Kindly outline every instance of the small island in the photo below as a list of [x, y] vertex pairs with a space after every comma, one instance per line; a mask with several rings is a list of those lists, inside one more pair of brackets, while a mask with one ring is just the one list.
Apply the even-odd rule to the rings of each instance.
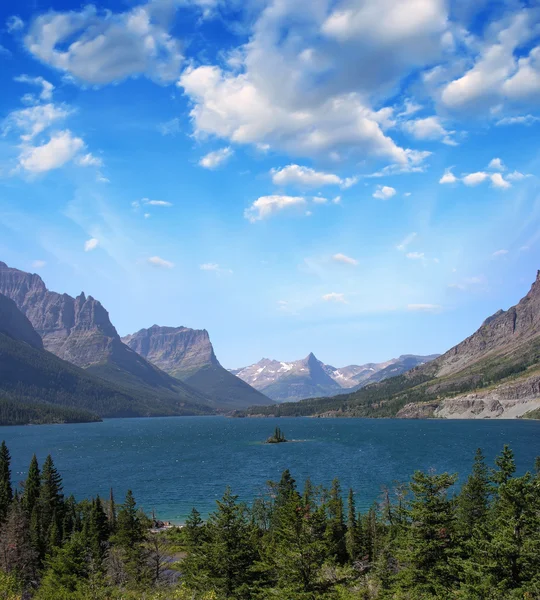
[[288, 441], [285, 437], [280, 428], [276, 426], [276, 428], [273, 435], [269, 437], [266, 441], [266, 443], [270, 444], [283, 443]]

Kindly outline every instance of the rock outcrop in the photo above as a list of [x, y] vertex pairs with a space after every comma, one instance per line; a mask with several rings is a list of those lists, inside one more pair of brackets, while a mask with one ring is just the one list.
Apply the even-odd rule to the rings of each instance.
[[43, 341], [44, 348], [60, 358], [85, 369], [120, 386], [146, 394], [150, 397], [162, 400], [166, 398], [172, 402], [183, 402], [208, 404], [209, 400], [201, 393], [161, 371], [123, 343], [111, 322], [108, 313], [99, 301], [82, 293], [75, 298], [68, 295], [49, 291], [40, 276], [9, 267], [0, 261], [0, 293], [12, 299], [20, 310], [28, 319]]
[[13, 300], [0, 293], [0, 332], [15, 340], [23, 342], [37, 349], [43, 350], [43, 344], [39, 334], [35, 331], [30, 322], [18, 308]]
[[186, 327], [162, 327], [155, 325], [121, 339], [131, 349], [162, 370], [186, 383], [207, 395], [221, 409], [239, 409], [254, 405], [266, 405], [272, 403], [268, 397], [222, 367], [216, 356], [207, 331], [190, 329]]

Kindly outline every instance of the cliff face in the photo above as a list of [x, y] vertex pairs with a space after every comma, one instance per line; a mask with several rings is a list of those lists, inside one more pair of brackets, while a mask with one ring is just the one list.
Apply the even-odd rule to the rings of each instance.
[[122, 341], [133, 350], [169, 374], [181, 378], [192, 373], [205, 366], [220, 366], [215, 354], [207, 330], [196, 330], [184, 327], [162, 327], [155, 325], [147, 329], [143, 329], [134, 334], [123, 337]]
[[433, 362], [430, 367], [435, 369], [435, 376], [440, 377], [455, 373], [496, 352], [510, 352], [518, 346], [540, 335], [540, 271], [538, 271], [536, 280], [533, 284], [528, 294], [516, 305], [506, 311], [500, 310], [484, 321], [481, 327], [472, 335], [451, 349]]
[[208, 400], [204, 395], [160, 370], [131, 349], [122, 342], [105, 309], [99, 301], [82, 293], [75, 298], [68, 295], [49, 291], [40, 276], [9, 267], [0, 261], [0, 293], [12, 299], [20, 310], [28, 319], [43, 341], [44, 348], [60, 358], [80, 367], [138, 394], [145, 394], [150, 401], [169, 401], [176, 405], [182, 402], [207, 404]]
[[21, 312], [10, 298], [0, 294], [0, 331], [14, 340], [24, 342], [37, 349], [43, 349], [43, 344], [41, 339], [30, 322]]
[[90, 296], [87, 298], [83, 292], [76, 299], [68, 295], [49, 291], [39, 276], [10, 268], [4, 263], [0, 262], [0, 292], [13, 300], [30, 321], [42, 340], [45, 348], [61, 358], [82, 367], [86, 367], [104, 361], [109, 354], [122, 352], [120, 339], [110, 320], [107, 312], [99, 302]]
[[210, 397], [219, 408], [228, 409], [245, 408], [252, 405], [266, 405], [272, 402], [269, 398], [221, 366], [215, 354], [207, 331], [190, 329], [185, 327], [162, 327], [155, 325], [122, 338], [123, 342], [131, 349], [167, 373], [179, 379]]

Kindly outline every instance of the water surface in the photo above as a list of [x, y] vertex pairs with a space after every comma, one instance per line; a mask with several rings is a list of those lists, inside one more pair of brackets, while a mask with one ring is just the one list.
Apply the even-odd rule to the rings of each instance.
[[[66, 490], [80, 499], [98, 494], [107, 497], [111, 486], [119, 502], [128, 489], [132, 489], [139, 504], [147, 511], [154, 509], [160, 518], [181, 523], [194, 505], [204, 514], [211, 511], [227, 485], [244, 500], [249, 501], [262, 491], [268, 479], [277, 479], [286, 467], [300, 483], [308, 476], [316, 483], [329, 484], [333, 477], [339, 477], [344, 489], [352, 487], [358, 495], [358, 506], [365, 508], [379, 497], [382, 486], [405, 480], [417, 469], [468, 473], [475, 449], [480, 446], [491, 463], [506, 442], [514, 449], [519, 472], [532, 469], [535, 456], [540, 455], [540, 422], [520, 420], [504, 421], [456, 421], [434, 420], [273, 418], [265, 419], [229, 419], [221, 417], [179, 417], [175, 418], [120, 419], [88, 424], [0, 427], [0, 439], [5, 439], [13, 458], [14, 480], [19, 481], [25, 476], [32, 454], [36, 453], [41, 464], [47, 454], [51, 453], [63, 477]], [[260, 442], [272, 434], [276, 426], [280, 427], [288, 439], [303, 440], [297, 443], [265, 445]]]

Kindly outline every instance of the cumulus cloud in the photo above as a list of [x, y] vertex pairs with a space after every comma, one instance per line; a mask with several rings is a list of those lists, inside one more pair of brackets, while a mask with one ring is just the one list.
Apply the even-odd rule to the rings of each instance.
[[448, 168], [443, 175], [439, 181], [440, 184], [452, 184], [458, 181], [458, 178], [453, 174], [452, 169], [453, 168]]
[[503, 171], [507, 169], [504, 165], [503, 161], [499, 158], [493, 158], [488, 165], [488, 170]]
[[88, 5], [80, 11], [48, 12], [37, 17], [33, 20], [24, 39], [26, 47], [35, 57], [83, 82], [96, 85], [119, 81], [131, 76], [144, 75], [160, 83], [172, 82], [177, 78], [183, 58], [178, 41], [168, 33], [168, 27], [159, 3], [151, 1], [122, 13], [100, 12], [92, 5]]
[[442, 306], [437, 304], [432, 304], [426, 303], [424, 304], [421, 303], [417, 304], [407, 304], [407, 311], [418, 312], [437, 313], [442, 310]]
[[57, 122], [63, 120], [73, 112], [68, 107], [51, 103], [47, 103], [13, 111], [7, 116], [3, 123], [3, 127], [4, 133], [17, 129], [21, 131], [21, 139], [25, 142], [31, 141], [34, 137], [43, 132]]
[[332, 256], [332, 260], [335, 262], [351, 266], [355, 266], [359, 265], [358, 260], [341, 253], [337, 253]]
[[41, 91], [39, 95], [40, 99], [44, 101], [51, 101], [54, 89], [54, 85], [40, 76], [36, 77], [31, 77], [24, 74], [19, 76], [15, 77], [14, 81], [21, 83], [26, 83], [30, 85], [34, 85], [40, 87]]
[[19, 158], [19, 166], [26, 170], [35, 173], [40, 173], [61, 167], [73, 159], [77, 154], [85, 145], [82, 139], [73, 135], [70, 130], [65, 130], [52, 135], [48, 142], [39, 146], [26, 146]]
[[99, 240], [95, 238], [91, 238], [85, 242], [84, 246], [84, 250], [85, 252], [89, 252], [97, 248], [99, 244]]
[[501, 174], [502, 173], [495, 173], [490, 175], [491, 182], [494, 188], [495, 187], [501, 189], [507, 189], [511, 187], [511, 185], [509, 181], [505, 180]]
[[537, 8], [532, 7], [527, 9], [516, 10], [511, 17], [504, 16], [497, 22], [492, 23], [485, 41], [476, 40], [472, 46], [479, 49], [473, 60], [473, 66], [462, 75], [446, 84], [442, 89], [441, 100], [448, 109], [478, 111], [514, 103], [536, 102], [540, 89], [540, 46], [533, 46], [522, 52], [534, 37], [539, 16]]
[[147, 263], [154, 267], [167, 269], [171, 269], [174, 267], [174, 263], [170, 261], [164, 259], [158, 256], [154, 256], [147, 259]]
[[396, 190], [392, 187], [388, 186], [378, 185], [376, 190], [373, 194], [373, 197], [382, 200], [386, 200], [392, 197], [396, 194]]
[[342, 293], [331, 292], [326, 294], [322, 296], [322, 299], [327, 302], [346, 303], [345, 295]]
[[329, 185], [334, 185], [339, 186], [343, 189], [346, 189], [357, 183], [357, 177], [342, 178], [335, 174], [320, 171], [307, 167], [295, 164], [291, 164], [279, 169], [271, 169], [273, 183], [280, 186], [295, 185], [303, 187], [321, 187]]
[[403, 239], [401, 243], [396, 246], [397, 250], [404, 252], [407, 248], [414, 240], [417, 236], [417, 232], [413, 232], [409, 234]]
[[478, 185], [488, 179], [489, 175], [485, 172], [480, 171], [476, 172], [464, 176], [462, 180], [465, 185], [470, 186], [474, 186]]
[[497, 121], [496, 124], [497, 126], [520, 125], [524, 125], [529, 126], [537, 122], [540, 122], [540, 118], [530, 114], [526, 115], [509, 117], [505, 117]]
[[305, 207], [306, 203], [306, 198], [295, 196], [275, 195], [259, 197], [251, 206], [244, 211], [244, 217], [252, 223], [268, 218], [286, 209], [296, 209]]
[[224, 148], [211, 152], [206, 155], [199, 160], [199, 165], [205, 168], [210, 169], [214, 169], [225, 163], [235, 152], [229, 147], [224, 147]]
[[419, 140], [441, 140], [448, 145], [457, 145], [457, 143], [451, 136], [456, 132], [447, 130], [442, 124], [441, 119], [436, 116], [429, 116], [431, 117], [422, 118], [414, 120], [410, 120], [403, 123], [403, 129], [413, 136], [415, 138]]

